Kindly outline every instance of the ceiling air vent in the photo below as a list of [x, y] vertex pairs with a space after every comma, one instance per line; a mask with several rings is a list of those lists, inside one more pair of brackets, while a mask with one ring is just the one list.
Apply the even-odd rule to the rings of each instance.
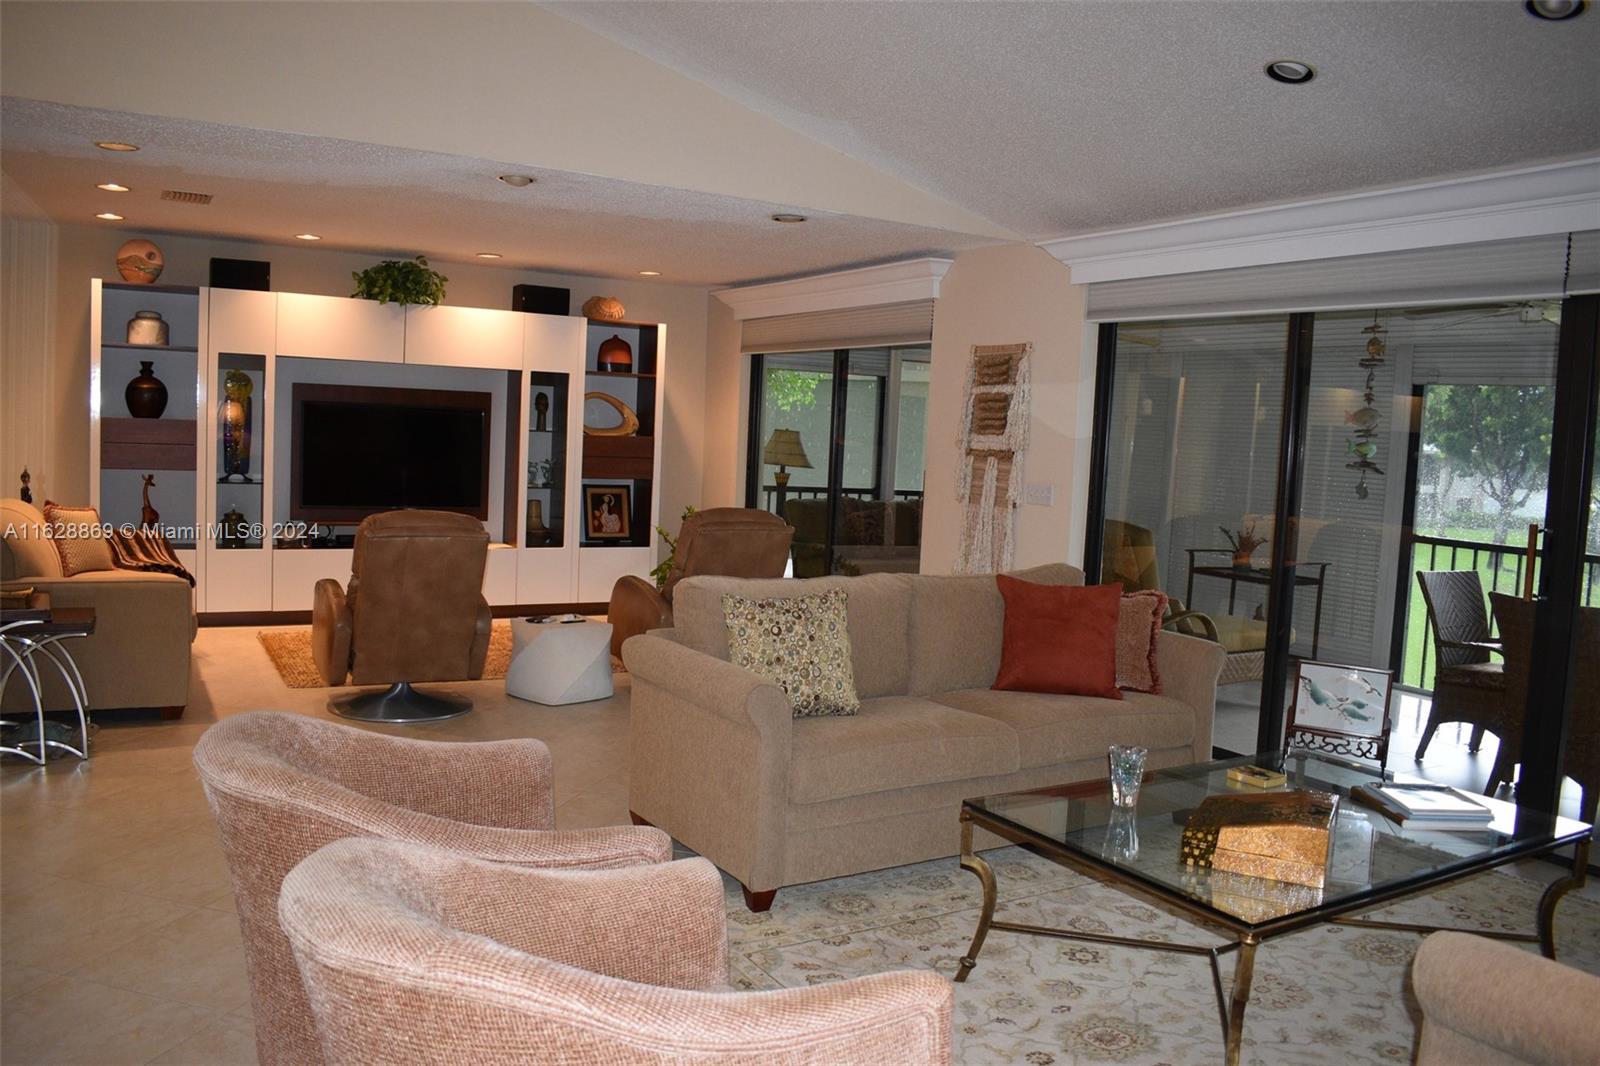
[[208, 205], [214, 197], [210, 194], [186, 191], [172, 190], [162, 190], [161, 200], [198, 205]]

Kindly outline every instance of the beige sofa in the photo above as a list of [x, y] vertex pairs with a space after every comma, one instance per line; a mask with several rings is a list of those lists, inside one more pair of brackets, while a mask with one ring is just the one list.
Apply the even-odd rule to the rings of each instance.
[[[28, 586], [50, 593], [53, 607], [93, 607], [96, 613], [95, 633], [85, 638], [73, 639], [66, 645], [83, 676], [91, 711], [135, 708], [160, 710], [167, 719], [180, 716], [188, 700], [191, 646], [196, 630], [193, 591], [187, 581], [173, 575], [116, 569], [64, 576], [54, 545], [42, 535], [43, 515], [34, 505], [14, 498], [0, 500], [0, 578], [7, 587]], [[72, 708], [71, 695], [54, 670], [41, 670], [46, 709]], [[31, 694], [15, 679], [6, 688], [4, 704], [9, 711], [31, 705]]]
[[[752, 909], [765, 909], [778, 887], [953, 855], [959, 851], [959, 805], [963, 798], [1104, 776], [1107, 745], [1128, 742], [1147, 746], [1153, 768], [1210, 759], [1215, 690], [1225, 652], [1215, 643], [1162, 631], [1158, 650], [1164, 695], [1127, 693], [1124, 700], [991, 691], [1000, 660], [1004, 606], [992, 576], [874, 575], [794, 581], [699, 577], [678, 584], [674, 628], [631, 638], [622, 651], [632, 678], [630, 737], [630, 809], [636, 821], [658, 826], [741, 881]], [[727, 592], [759, 597], [801, 595], [835, 587], [847, 588], [854, 677], [863, 702], [859, 716], [794, 719], [782, 688], [731, 663], [720, 598]], [[1052, 584], [1081, 584], [1082, 572], [1064, 564], [1021, 572], [1023, 579]]]

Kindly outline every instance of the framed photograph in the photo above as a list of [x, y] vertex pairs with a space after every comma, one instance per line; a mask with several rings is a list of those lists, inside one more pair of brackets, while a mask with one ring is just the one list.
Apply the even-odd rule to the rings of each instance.
[[1391, 721], [1392, 674], [1389, 670], [1304, 660], [1297, 664], [1294, 694], [1286, 731], [1286, 746], [1374, 760], [1385, 765]]
[[584, 485], [585, 511], [585, 539], [597, 541], [628, 541], [632, 539], [631, 518], [631, 488], [626, 485]]

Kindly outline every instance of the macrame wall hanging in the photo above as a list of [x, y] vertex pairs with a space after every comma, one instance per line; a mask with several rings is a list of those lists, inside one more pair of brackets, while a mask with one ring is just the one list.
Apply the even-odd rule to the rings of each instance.
[[1022, 488], [1017, 463], [1028, 444], [1029, 408], [1029, 356], [1032, 344], [974, 346], [963, 412], [962, 457], [957, 473], [957, 499], [962, 505], [963, 523], [956, 566], [956, 573], [998, 572], [1010, 568], [1013, 554], [1013, 513], [1019, 502]]

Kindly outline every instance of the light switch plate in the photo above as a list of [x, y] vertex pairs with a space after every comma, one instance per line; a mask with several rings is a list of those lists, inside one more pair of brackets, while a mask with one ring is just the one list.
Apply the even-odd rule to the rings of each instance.
[[1030, 505], [1053, 506], [1055, 485], [1048, 483], [1027, 483], [1025, 487], [1025, 502]]

